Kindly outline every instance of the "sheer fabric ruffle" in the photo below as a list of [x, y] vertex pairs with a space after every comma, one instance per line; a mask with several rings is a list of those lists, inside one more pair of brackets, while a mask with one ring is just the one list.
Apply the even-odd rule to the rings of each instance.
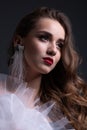
[[50, 101], [42, 105], [38, 105], [39, 99], [39, 97], [35, 100], [32, 108], [32, 101], [33, 97], [34, 89], [30, 88], [27, 83], [24, 82], [10, 76], [4, 74], [0, 74], [0, 130], [76, 130], [72, 128], [70, 124], [69, 126], [69, 122], [66, 117], [64, 117], [60, 109], [58, 107], [58, 115], [54, 115], [57, 116], [62, 115], [58, 120], [54, 122], [50, 120], [49, 116], [50, 117], [51, 115], [49, 114], [52, 114], [52, 108], [54, 107], [55, 103], [52, 101]]

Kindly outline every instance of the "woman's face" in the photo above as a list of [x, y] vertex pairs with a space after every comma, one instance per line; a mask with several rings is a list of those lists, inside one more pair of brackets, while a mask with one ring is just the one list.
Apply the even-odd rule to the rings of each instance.
[[61, 57], [61, 49], [64, 43], [65, 36], [65, 32], [64, 29], [58, 21], [48, 18], [41, 18], [37, 23], [35, 28], [30, 31], [27, 36], [22, 39], [24, 47], [24, 57], [28, 66], [29, 70], [39, 74], [46, 74], [50, 72], [56, 65], [60, 59]]

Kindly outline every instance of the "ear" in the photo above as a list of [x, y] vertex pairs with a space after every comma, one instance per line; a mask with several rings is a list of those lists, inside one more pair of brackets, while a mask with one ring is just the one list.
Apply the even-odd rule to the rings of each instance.
[[17, 34], [13, 40], [14, 44], [14, 47], [18, 45], [17, 44], [23, 45], [21, 36], [18, 35]]

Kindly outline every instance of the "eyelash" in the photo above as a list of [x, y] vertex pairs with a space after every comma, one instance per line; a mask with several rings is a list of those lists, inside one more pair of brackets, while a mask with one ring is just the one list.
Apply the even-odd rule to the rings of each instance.
[[63, 45], [63, 44], [64, 43], [60, 42], [56, 44], [58, 46], [56, 47], [62, 49]]
[[37, 37], [42, 41], [48, 41], [49, 40], [49, 36], [45, 35], [41, 35]]
[[[44, 42], [51, 40], [50, 39], [48, 35], [42, 35], [38, 36], [39, 40], [43, 41]], [[59, 42], [56, 44], [58, 49], [62, 49], [63, 45], [63, 43], [61, 42]]]

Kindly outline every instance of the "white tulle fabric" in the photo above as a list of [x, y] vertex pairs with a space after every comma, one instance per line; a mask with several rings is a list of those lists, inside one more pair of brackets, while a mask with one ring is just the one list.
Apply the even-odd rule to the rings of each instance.
[[33, 105], [35, 107], [31, 107], [31, 103], [33, 96], [34, 89], [27, 88], [27, 83], [25, 83], [14, 78], [13, 77], [2, 74], [0, 74], [0, 130], [74, 130], [73, 128], [67, 127], [66, 127], [69, 122], [66, 117], [62, 117], [62, 118], [55, 122], [51, 122], [51, 121], [48, 117], [48, 115], [50, 112], [55, 103], [51, 102], [53, 101], [47, 102], [47, 103], [40, 106], [39, 105], [35, 105], [39, 100], [39, 98], [37, 98]]

